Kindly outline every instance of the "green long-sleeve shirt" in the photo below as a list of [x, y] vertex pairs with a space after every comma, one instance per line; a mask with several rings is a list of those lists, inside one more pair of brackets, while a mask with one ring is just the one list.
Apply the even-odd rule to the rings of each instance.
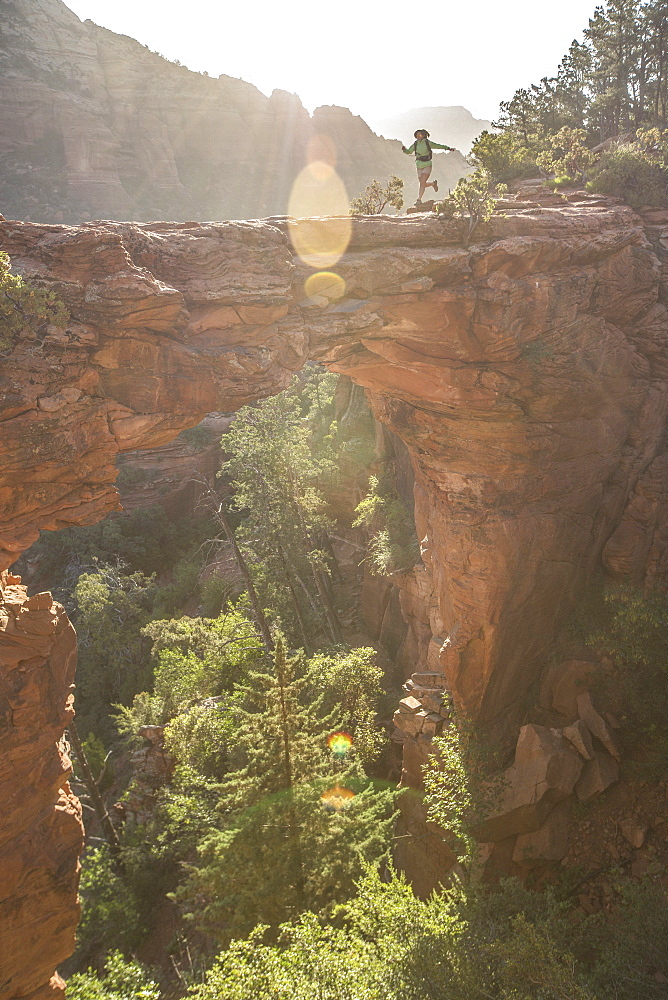
[[[422, 169], [430, 165], [431, 161], [429, 146], [438, 149], [451, 150], [449, 146], [435, 142], [430, 139], [428, 146], [426, 138], [415, 141], [411, 146], [403, 150], [407, 154], [411, 154], [415, 153], [416, 157], [416, 165], [418, 169]], [[417, 156], [429, 156], [430, 160], [418, 160]]]

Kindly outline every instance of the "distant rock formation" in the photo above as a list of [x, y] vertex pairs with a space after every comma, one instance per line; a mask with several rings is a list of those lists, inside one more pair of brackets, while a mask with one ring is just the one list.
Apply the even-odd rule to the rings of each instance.
[[[59, 0], [4, 0], [0, 30], [0, 211], [4, 216], [32, 221], [77, 223], [98, 218], [118, 219], [225, 220], [286, 214], [291, 185], [304, 164], [325, 145], [335, 153], [336, 165], [351, 198], [362, 191], [372, 179], [385, 180], [395, 173], [411, 184], [406, 200], [412, 200], [416, 169], [397, 142], [382, 139], [346, 108], [321, 107], [311, 117], [296, 95], [277, 90], [268, 98], [251, 84], [229, 77], [209, 78], [171, 62], [132, 39], [81, 20]], [[439, 157], [438, 178], [444, 191], [467, 170], [462, 156], [454, 153]]]
[[411, 137], [417, 128], [423, 127], [429, 130], [435, 140], [453, 146], [464, 154], [468, 153], [474, 140], [482, 131], [492, 129], [491, 121], [474, 118], [466, 108], [459, 106], [417, 108], [370, 123], [375, 131], [389, 139], [400, 139], [405, 142]]

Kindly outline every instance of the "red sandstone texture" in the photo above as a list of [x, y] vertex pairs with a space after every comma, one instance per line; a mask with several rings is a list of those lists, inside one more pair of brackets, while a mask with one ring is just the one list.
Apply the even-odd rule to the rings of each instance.
[[667, 394], [664, 355], [666, 312], [660, 297], [661, 266], [637, 216], [624, 206], [589, 206], [586, 200], [558, 209], [525, 209], [491, 221], [470, 250], [459, 246], [457, 224], [424, 217], [356, 219], [351, 246], [336, 268], [347, 284], [341, 301], [304, 299], [303, 282], [310, 271], [294, 259], [282, 222], [190, 225], [104, 223], [77, 228], [2, 223], [0, 241], [22, 273], [58, 291], [72, 312], [67, 332], [54, 333], [44, 346], [24, 341], [2, 365], [2, 547], [6, 566], [36, 538], [39, 529], [95, 521], [118, 505], [113, 483], [117, 454], [163, 443], [211, 410], [230, 410], [280, 389], [308, 357], [320, 359], [367, 388], [374, 411], [408, 446], [416, 475], [416, 514], [425, 567], [403, 601], [410, 606], [417, 586], [431, 636], [425, 644], [431, 666], [444, 669], [455, 700], [468, 710], [493, 720], [521, 698], [584, 578], [602, 559], [619, 563], [626, 522], [645, 495], [657, 496], [651, 572], [661, 573], [661, 475]]
[[[521, 699], [541, 669], [553, 636], [590, 572], [604, 562], [613, 572], [659, 580], [664, 572], [666, 379], [665, 265], [657, 254], [668, 227], [654, 218], [647, 232], [631, 209], [581, 197], [561, 207], [512, 207], [477, 232], [475, 246], [462, 248], [458, 224], [431, 217], [357, 219], [348, 251], [335, 268], [347, 284], [342, 300], [306, 299], [303, 282], [311, 271], [293, 257], [285, 223], [163, 224], [96, 223], [77, 228], [1, 223], [0, 248], [10, 253], [19, 272], [58, 292], [73, 316], [66, 331], [48, 331], [44, 342], [22, 340], [0, 368], [2, 559], [7, 566], [45, 529], [94, 522], [119, 505], [113, 484], [118, 454], [164, 443], [211, 411], [228, 411], [279, 390], [307, 358], [318, 359], [366, 388], [374, 411], [408, 446], [415, 476], [416, 518], [424, 566], [400, 579], [400, 606], [410, 627], [399, 654], [407, 672], [443, 674], [456, 704], [487, 722], [512, 728]], [[647, 554], [639, 557], [634, 532], [641, 516], [653, 528]], [[45, 943], [42, 984], [64, 951]], [[73, 895], [61, 917], [71, 936]], [[36, 989], [32, 980], [14, 987], [20, 997]], [[336, 222], [318, 220], [312, 228], [325, 230]]]
[[53, 970], [73, 951], [77, 912], [78, 858], [84, 842], [80, 807], [68, 784], [71, 767], [63, 732], [73, 713], [73, 686], [76, 658], [76, 636], [63, 608], [44, 593], [29, 598], [15, 577], [5, 574], [0, 577], [0, 786], [3, 792], [0, 825], [0, 997], [39, 1000], [61, 993], [62, 983]]

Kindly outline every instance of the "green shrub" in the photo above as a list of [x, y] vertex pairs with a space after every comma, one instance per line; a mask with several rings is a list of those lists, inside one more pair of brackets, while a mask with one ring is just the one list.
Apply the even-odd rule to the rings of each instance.
[[77, 932], [77, 949], [75, 955], [76, 965], [80, 967], [101, 952], [107, 952], [113, 948], [126, 952], [135, 946], [141, 934], [138, 903], [135, 896], [113, 866], [108, 848], [104, 846], [87, 850], [83, 858], [80, 885], [81, 917]]
[[46, 336], [50, 325], [63, 328], [69, 319], [69, 314], [64, 305], [54, 294], [24, 281], [20, 276], [11, 274], [11, 265], [9, 255], [0, 251], [0, 352], [8, 352], [19, 337], [24, 336], [32, 340]]
[[219, 436], [218, 432], [209, 427], [200, 424], [193, 427], [184, 429], [178, 436], [178, 440], [185, 443], [194, 451], [204, 450], [217, 444], [219, 440]]
[[477, 855], [477, 843], [473, 835], [476, 828], [489, 813], [494, 801], [503, 790], [502, 779], [499, 775], [500, 759], [499, 752], [490, 742], [488, 738], [472, 720], [453, 711], [452, 719], [441, 735], [433, 739], [427, 765], [422, 768], [428, 820], [435, 823], [449, 835], [454, 835], [463, 848], [461, 860], [472, 863]]
[[119, 951], [114, 951], [106, 960], [104, 974], [98, 975], [91, 969], [81, 973], [76, 973], [67, 980], [67, 1000], [160, 1000], [160, 990], [157, 983], [152, 979], [147, 969], [135, 961], [125, 959]]
[[[513, 883], [493, 894], [455, 888], [435, 895], [426, 901], [417, 899], [403, 878], [395, 877], [385, 884], [371, 871], [360, 883], [358, 896], [339, 911], [335, 924], [324, 923], [307, 913], [292, 924], [284, 925], [278, 945], [265, 944], [261, 927], [246, 941], [235, 941], [211, 969], [204, 984], [192, 990], [195, 1000], [324, 1000], [532, 1000], [554, 998], [566, 1000], [562, 986], [576, 984], [577, 990], [568, 1000], [584, 1000], [587, 994], [583, 992], [568, 957], [559, 954], [565, 940], [556, 921], [556, 907], [549, 896], [532, 895]], [[518, 976], [518, 983], [502, 984], [508, 959], [519, 952], [526, 963], [526, 931], [515, 919], [525, 911], [528, 932], [536, 932], [531, 944], [538, 938], [542, 950]], [[546, 992], [514, 992], [538, 969], [547, 985]], [[500, 952], [505, 944], [510, 954]]]
[[230, 746], [234, 744], [235, 730], [233, 715], [228, 711], [229, 698], [225, 697], [220, 699], [209, 699], [178, 714], [165, 729], [165, 743], [168, 749], [182, 765], [187, 765], [197, 774], [213, 780], [219, 780], [225, 776]]
[[412, 567], [419, 560], [419, 548], [412, 513], [386, 477], [381, 480], [376, 476], [370, 476], [368, 493], [355, 510], [357, 517], [353, 523], [354, 527], [364, 526], [369, 530], [368, 557], [372, 572], [378, 575], [385, 575]]
[[136, 693], [149, 687], [151, 681], [150, 644], [140, 631], [149, 619], [156, 588], [154, 582], [140, 573], [128, 574], [117, 568], [105, 567], [94, 573], [82, 573], [75, 589], [77, 608], [75, 622], [78, 636], [79, 656], [77, 679], [77, 710], [82, 722], [83, 731], [91, 730], [104, 738], [111, 733], [109, 717], [110, 706], [116, 703], [129, 704]]
[[378, 180], [373, 180], [363, 193], [352, 199], [350, 203], [350, 215], [379, 215], [388, 206], [400, 211], [403, 206], [403, 180], [396, 175], [392, 175], [384, 187]]
[[621, 903], [608, 921], [598, 914], [576, 925], [550, 892], [532, 892], [511, 879], [497, 888], [459, 885], [436, 893], [426, 900], [417, 899], [403, 879], [396, 876], [384, 883], [371, 871], [361, 880], [357, 897], [338, 910], [335, 921], [324, 922], [308, 912], [292, 923], [284, 925], [277, 944], [268, 944], [261, 927], [246, 940], [235, 941], [218, 958], [202, 985], [192, 988], [193, 1000], [360, 1000], [646, 1000], [665, 998], [666, 937], [668, 908], [662, 891], [644, 886], [633, 889], [634, 903]]
[[175, 565], [169, 582], [157, 588], [153, 602], [152, 615], [159, 618], [165, 618], [179, 613], [190, 602], [199, 598], [199, 566], [193, 561], [186, 558]]
[[133, 737], [142, 725], [162, 725], [205, 698], [214, 698], [231, 689], [234, 682], [243, 680], [249, 667], [263, 655], [264, 648], [253, 625], [240, 603], [215, 619], [192, 618], [186, 617], [148, 622], [142, 634], [152, 641], [153, 684], [152, 693], [140, 692], [135, 696], [131, 707], [116, 704], [116, 725], [123, 736]]
[[239, 585], [235, 586], [223, 576], [215, 575], [206, 579], [200, 586], [200, 609], [204, 618], [217, 618], [234, 593], [238, 593]]
[[502, 195], [506, 190], [504, 185], [494, 187], [491, 175], [486, 171], [480, 169], [468, 176], [460, 179], [456, 187], [448, 199], [437, 206], [438, 214], [445, 218], [459, 218], [466, 221], [466, 229], [463, 242], [468, 245], [475, 229], [482, 223], [489, 221], [495, 209], [497, 197]]
[[493, 133], [486, 130], [472, 143], [471, 160], [478, 167], [488, 172], [494, 183], [503, 183], [519, 178], [536, 177], [539, 172], [534, 153], [523, 146], [517, 137], [509, 131]]
[[133, 487], [140, 485], [151, 480], [151, 474], [147, 469], [128, 465], [124, 465], [119, 469], [115, 484], [119, 491], [129, 490]]
[[589, 971], [587, 979], [596, 996], [610, 1000], [665, 1000], [668, 975], [668, 909], [665, 890], [649, 878], [638, 883], [618, 881], [615, 887], [614, 906], [606, 916], [598, 914], [588, 920], [582, 930], [581, 948], [585, 954], [593, 952], [596, 958]]
[[124, 867], [124, 880], [137, 901], [142, 927], [149, 928], [154, 925], [156, 911], [168, 893], [176, 889], [184, 874], [184, 866], [194, 860], [200, 841], [220, 823], [216, 811], [218, 797], [215, 784], [208, 782], [201, 773], [186, 765], [178, 765], [170, 783], [157, 791], [152, 809], [145, 822], [132, 829], [125, 830], [121, 855]]
[[668, 170], [659, 162], [650, 157], [637, 145], [626, 145], [610, 151], [602, 156], [586, 187], [590, 192], [597, 192], [621, 198], [634, 209], [644, 206], [662, 206], [668, 204]]
[[625, 739], [642, 749], [643, 768], [650, 776], [660, 779], [664, 775], [668, 760], [668, 731], [665, 724], [668, 708], [668, 601], [662, 592], [644, 593], [631, 587], [620, 587], [605, 595], [602, 620], [597, 631], [586, 636], [588, 643], [609, 654], [615, 660], [616, 674], [622, 686], [626, 728]]
[[72, 577], [76, 578], [82, 571], [96, 569], [99, 563], [123, 563], [132, 571], [139, 571], [149, 575], [154, 573], [165, 574], [214, 533], [208, 518], [190, 516], [180, 519], [171, 518], [161, 505], [152, 505], [109, 518], [95, 525], [67, 528], [56, 532], [44, 531], [30, 550], [30, 557], [38, 562], [41, 575], [61, 587]]
[[594, 161], [595, 156], [585, 145], [587, 137], [585, 130], [564, 126], [556, 133], [549, 137], [549, 149], [541, 153], [537, 158], [537, 163], [541, 170], [548, 174], [554, 174], [562, 178], [578, 178], [581, 183], [585, 174]]
[[359, 647], [346, 651], [316, 654], [309, 662], [309, 682], [313, 689], [313, 697], [322, 696], [324, 710], [336, 713], [337, 727], [351, 733], [357, 755], [365, 765], [372, 763], [379, 755], [385, 742], [384, 735], [375, 722], [383, 696], [381, 684], [383, 672], [376, 664], [377, 651], [369, 647]]

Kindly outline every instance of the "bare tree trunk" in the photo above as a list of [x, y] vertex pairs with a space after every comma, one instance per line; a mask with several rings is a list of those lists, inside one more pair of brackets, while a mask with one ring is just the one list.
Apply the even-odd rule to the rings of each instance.
[[89, 764], [79, 736], [75, 723], [73, 719], [68, 726], [68, 733], [82, 772], [84, 782], [92, 804], [116, 867], [122, 870], [122, 865], [120, 861], [120, 852], [121, 848], [118, 835], [112, 823]]
[[331, 636], [334, 643], [339, 643], [343, 641], [343, 637], [340, 622], [333, 604], [327, 592], [320, 570], [316, 565], [312, 563], [312, 573], [317, 590], [324, 609]]
[[297, 571], [293, 568], [294, 577], [302, 589], [315, 616], [320, 617], [320, 611], [312, 596], [311, 592], [302, 578]]
[[267, 619], [254, 586], [251, 575], [246, 562], [239, 548], [232, 528], [226, 515], [223, 503], [204, 476], [197, 475], [191, 480], [206, 487], [206, 497], [205, 506], [213, 515], [224, 532], [232, 547], [234, 557], [245, 584], [245, 588], [251, 602], [254, 618], [258, 628], [264, 645], [267, 652], [272, 653], [274, 649], [274, 644]]
[[286, 583], [290, 593], [295, 613], [298, 622], [306, 653], [310, 655], [312, 651], [305, 622], [300, 607], [298, 597], [293, 584], [290, 571], [283, 549], [280, 545], [278, 548], [278, 554], [284, 571]]
[[216, 511], [216, 516], [232, 547], [235, 560], [244, 580], [246, 588], [253, 610], [254, 617], [261, 634], [262, 640], [267, 651], [271, 653], [274, 649], [274, 644], [267, 619], [254, 586], [247, 564], [237, 544], [234, 534], [224, 510], [223, 504], [221, 502]]

